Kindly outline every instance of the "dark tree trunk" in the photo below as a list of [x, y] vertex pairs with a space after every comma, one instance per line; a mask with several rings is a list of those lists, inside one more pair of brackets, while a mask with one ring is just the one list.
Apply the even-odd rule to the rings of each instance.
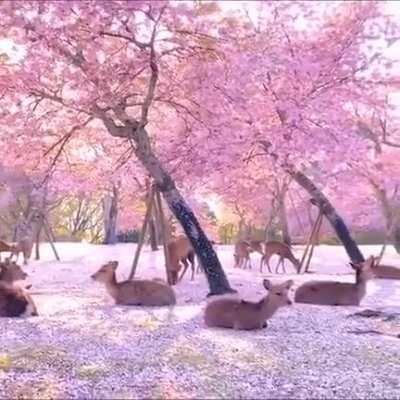
[[117, 243], [116, 225], [117, 221], [118, 207], [118, 189], [114, 184], [112, 195], [107, 195], [103, 200], [104, 224], [104, 244], [113, 244]]
[[299, 171], [289, 171], [290, 174], [299, 185], [306, 190], [323, 212], [326, 217], [331, 224], [341, 242], [342, 242], [349, 257], [353, 263], [363, 262], [364, 258], [355, 241], [351, 236], [349, 231], [342, 218], [338, 214], [333, 206], [320, 189], [318, 189], [314, 183], [303, 173]]
[[154, 218], [151, 216], [149, 220], [149, 233], [151, 249], [153, 251], [158, 251], [157, 234], [156, 226]]
[[168, 183], [169, 177], [167, 179], [167, 185], [160, 187], [161, 192], [166, 202], [177, 219], [180, 223], [193, 247], [201, 265], [202, 265], [207, 278], [210, 289], [209, 296], [214, 295], [235, 292], [231, 288], [217, 256], [207, 237], [201, 228], [194, 214], [175, 187], [171, 179]]
[[125, 122], [129, 125], [122, 127], [118, 126], [104, 114], [103, 110], [95, 109], [111, 135], [119, 137], [132, 139], [137, 146], [134, 148], [135, 154], [152, 178], [163, 196], [170, 209], [183, 228], [197, 255], [207, 278], [210, 290], [208, 296], [235, 292], [230, 286], [228, 281], [217, 256], [211, 244], [199, 224], [194, 214], [177, 189], [172, 179], [164, 169], [161, 163], [152, 150], [149, 136], [144, 125], [130, 121]]

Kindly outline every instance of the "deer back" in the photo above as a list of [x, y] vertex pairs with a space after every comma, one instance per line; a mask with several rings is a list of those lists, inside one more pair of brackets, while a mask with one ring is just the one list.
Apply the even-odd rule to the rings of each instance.
[[393, 266], [383, 265], [377, 265], [374, 269], [374, 273], [376, 278], [383, 279], [389, 279], [400, 280], [400, 268], [398, 268]]
[[125, 281], [117, 284], [115, 299], [117, 304], [151, 306], [156, 306], [171, 305], [176, 303], [175, 294], [171, 287], [158, 281], [150, 280], [134, 280], [132, 281]]

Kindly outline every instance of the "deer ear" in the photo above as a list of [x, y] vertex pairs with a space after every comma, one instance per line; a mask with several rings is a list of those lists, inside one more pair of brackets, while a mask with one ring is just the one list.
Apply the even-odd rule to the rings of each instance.
[[291, 289], [290, 288], [294, 283], [294, 281], [293, 280], [289, 280], [284, 283], [285, 284], [285, 288], [287, 289]]
[[119, 264], [119, 262], [118, 261], [112, 261], [111, 264], [115, 270], [118, 266]]
[[350, 262], [349, 265], [353, 268], [351, 269], [358, 270], [360, 269], [360, 265], [358, 263], [354, 263]]
[[270, 290], [272, 286], [271, 282], [267, 279], [264, 279], [263, 281], [263, 285], [266, 290]]

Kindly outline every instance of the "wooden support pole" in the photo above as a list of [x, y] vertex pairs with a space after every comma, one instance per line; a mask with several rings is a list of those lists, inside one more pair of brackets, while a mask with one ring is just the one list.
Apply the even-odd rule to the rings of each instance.
[[301, 273], [305, 261], [310, 249], [311, 244], [312, 245], [316, 230], [322, 219], [323, 214], [321, 210], [319, 210], [319, 213], [314, 223], [304, 252], [300, 263], [300, 268], [298, 269], [298, 273]]
[[151, 215], [154, 201], [154, 190], [152, 189], [151, 188], [150, 193], [148, 200], [147, 208], [145, 216], [143, 223], [141, 232], [135, 254], [130, 274], [128, 279], [131, 280], [135, 275], [136, 270], [140, 254], [141, 249], [143, 245], [149, 219]]
[[306, 274], [309, 270], [309, 268], [314, 249], [319, 236], [319, 234], [322, 224], [323, 218], [323, 214], [320, 210], [319, 218], [318, 219], [318, 223], [315, 230], [314, 236], [312, 240], [311, 246], [309, 254], [308, 259], [305, 265], [305, 269], [304, 271]]
[[160, 193], [157, 189], [155, 193], [156, 197], [156, 202], [159, 215], [159, 220], [161, 227], [161, 229], [163, 245], [165, 260], [165, 264], [167, 281], [171, 286], [172, 283], [172, 277], [170, 273], [169, 264], [169, 260], [168, 245], [168, 241], [165, 223], [165, 219], [163, 209]]
[[53, 233], [49, 224], [47, 220], [44, 216], [43, 221], [43, 225], [44, 231], [47, 237], [52, 248], [54, 254], [58, 262], [59, 260], [60, 262], [60, 258], [55, 247], [54, 243], [55, 239]]

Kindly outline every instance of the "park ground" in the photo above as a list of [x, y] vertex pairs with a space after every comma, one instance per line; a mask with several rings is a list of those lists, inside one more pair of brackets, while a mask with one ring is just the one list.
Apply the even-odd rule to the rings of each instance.
[[[365, 398], [400, 399], [400, 281], [374, 280], [368, 284], [368, 292], [360, 307], [325, 307], [297, 304], [280, 310], [271, 320], [267, 329], [249, 332], [205, 328], [202, 317], [208, 291], [205, 277], [199, 274], [192, 283], [187, 275], [176, 288], [177, 304], [174, 308], [143, 308], [115, 306], [101, 285], [91, 281], [90, 275], [108, 260], [119, 260], [118, 279], [127, 278], [135, 249], [133, 244], [120, 244], [112, 246], [91, 245], [82, 243], [58, 243], [61, 262], [55, 262], [48, 244], [41, 245], [42, 260], [30, 262], [26, 269], [40, 316], [26, 319], [0, 319], [0, 398], [94, 398], [98, 399], [163, 398], [173, 399], [200, 398]], [[233, 270], [233, 247], [218, 246], [218, 254], [232, 284], [245, 299], [257, 299], [265, 294], [262, 285], [263, 276], [278, 280], [290, 278], [297, 284], [312, 279], [331, 279], [353, 282], [354, 276], [348, 265], [344, 249], [338, 246], [317, 246], [311, 265], [312, 274], [296, 275], [289, 265], [290, 274], [271, 276], [258, 272], [258, 255], [253, 255], [253, 270]], [[137, 276], [142, 277], [165, 277], [162, 250], [155, 253], [146, 248], [141, 256]], [[400, 259], [390, 247], [382, 262], [400, 266]], [[380, 246], [361, 246], [364, 255], [378, 254]], [[368, 309], [379, 312], [369, 317], [356, 314]], [[301, 256], [301, 248], [297, 247], [296, 254]]]

